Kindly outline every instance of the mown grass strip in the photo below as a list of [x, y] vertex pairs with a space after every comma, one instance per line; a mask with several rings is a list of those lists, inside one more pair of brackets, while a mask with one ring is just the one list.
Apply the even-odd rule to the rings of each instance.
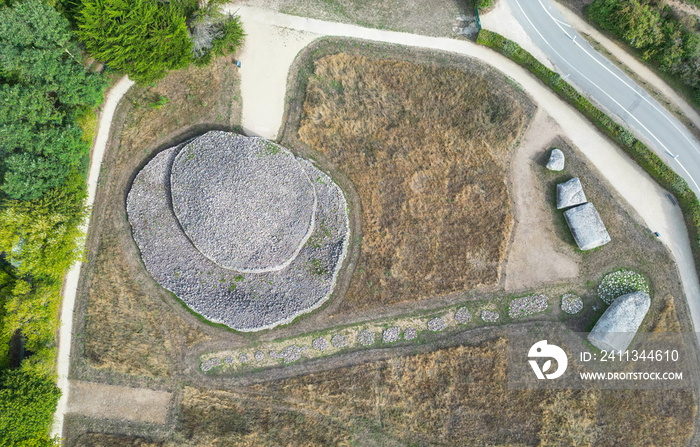
[[482, 29], [477, 36], [477, 43], [490, 47], [527, 69], [566, 101], [573, 106], [616, 143], [660, 185], [675, 196], [683, 214], [690, 238], [696, 273], [700, 264], [700, 202], [685, 180], [672, 170], [650, 149], [642, 142], [635, 138], [631, 132], [616, 122], [579, 93], [558, 74], [548, 68], [516, 43], [494, 32]]

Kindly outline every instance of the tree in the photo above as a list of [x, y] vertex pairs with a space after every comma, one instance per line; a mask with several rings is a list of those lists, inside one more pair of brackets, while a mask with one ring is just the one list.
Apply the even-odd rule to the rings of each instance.
[[231, 14], [223, 14], [220, 10], [221, 0], [210, 0], [206, 6], [196, 11], [190, 21], [191, 37], [193, 44], [193, 60], [196, 65], [204, 65], [209, 64], [213, 56], [223, 56], [236, 51], [242, 43], [245, 35], [239, 17]]
[[184, 8], [176, 3], [151, 0], [84, 0], [78, 19], [79, 27], [78, 34], [85, 44], [87, 51], [113, 68], [127, 74], [135, 81], [142, 83], [154, 82], [165, 76], [169, 70], [187, 67], [191, 61], [192, 43], [189, 38]]
[[85, 72], [77, 46], [72, 42], [68, 22], [56, 11], [38, 0], [28, 0], [0, 9], [0, 198], [35, 200], [49, 190], [62, 186], [70, 173], [81, 168], [89, 152], [89, 145], [81, 140], [81, 131], [73, 122], [77, 111], [85, 107], [95, 107], [102, 99], [104, 81], [99, 75]]
[[52, 421], [52, 416], [61, 393], [50, 377], [43, 376], [21, 369], [0, 372], [0, 446], [19, 446], [34, 447], [55, 446], [59, 443], [48, 436]]

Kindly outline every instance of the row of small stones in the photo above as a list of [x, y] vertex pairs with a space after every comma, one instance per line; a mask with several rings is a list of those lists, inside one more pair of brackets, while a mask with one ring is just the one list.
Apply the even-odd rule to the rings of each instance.
[[[547, 295], [535, 295], [513, 300], [509, 310], [510, 318], [518, 318], [537, 313], [547, 309]], [[299, 360], [304, 352], [308, 352], [308, 346], [291, 345], [279, 352], [271, 351], [268, 356], [272, 359], [282, 359], [286, 364]], [[562, 311], [574, 315], [584, 307], [581, 298], [570, 294], [565, 294], [562, 298]], [[396, 326], [385, 329], [382, 333], [382, 343], [392, 343], [398, 341], [401, 335], [401, 329]], [[357, 342], [363, 346], [369, 346], [375, 343], [375, 333], [366, 329], [359, 332]], [[434, 332], [444, 331], [447, 326], [442, 317], [437, 317], [427, 321], [427, 329]], [[472, 316], [466, 307], [461, 307], [454, 315], [455, 320], [462, 325], [471, 322]], [[348, 347], [348, 336], [337, 334], [330, 338], [330, 345], [337, 349]], [[320, 337], [312, 340], [312, 348], [321, 353], [329, 348], [329, 342], [326, 338]], [[480, 316], [483, 321], [494, 324], [500, 317], [498, 312], [491, 310], [482, 310]], [[214, 357], [202, 363], [201, 368], [204, 372], [222, 365], [221, 359]], [[419, 332], [413, 327], [408, 327], [403, 332], [403, 339], [409, 341], [415, 339]], [[257, 362], [261, 362], [266, 358], [263, 351], [258, 350], [253, 355], [253, 359]], [[251, 361], [251, 357], [244, 352], [238, 355], [238, 361], [244, 364]], [[227, 365], [232, 365], [235, 361], [233, 357], [227, 355], [222, 362]]]

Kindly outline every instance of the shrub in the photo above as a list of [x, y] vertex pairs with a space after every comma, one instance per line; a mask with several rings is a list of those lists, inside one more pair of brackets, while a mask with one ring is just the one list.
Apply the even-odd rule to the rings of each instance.
[[620, 270], [607, 274], [598, 286], [598, 295], [600, 299], [609, 305], [617, 298], [623, 295], [639, 291], [649, 293], [649, 286], [646, 280], [641, 274], [628, 270], [620, 269]]

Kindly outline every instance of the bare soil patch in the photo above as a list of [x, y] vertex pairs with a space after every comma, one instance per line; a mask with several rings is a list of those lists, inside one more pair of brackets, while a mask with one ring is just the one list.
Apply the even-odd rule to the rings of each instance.
[[571, 280], [575, 281], [579, 274], [579, 257], [569, 249], [561, 247], [554, 237], [554, 222], [548, 209], [554, 205], [542, 200], [543, 192], [539, 187], [534, 171], [544, 169], [539, 162], [545, 150], [548, 156], [548, 145], [561, 131], [551, 118], [543, 111], [539, 109], [515, 152], [510, 166], [511, 174], [512, 194], [515, 204], [515, 225], [513, 241], [509, 251], [505, 271], [505, 291], [531, 289], [548, 283], [565, 282]]
[[525, 109], [512, 88], [495, 89], [491, 81], [479, 75], [452, 68], [439, 68], [393, 60], [380, 60], [340, 53], [316, 60], [314, 74], [309, 81], [299, 135], [301, 141], [324, 155], [352, 181], [360, 197], [362, 212], [362, 250], [359, 262], [345, 300], [347, 306], [356, 309], [424, 298], [498, 283], [502, 261], [510, 235], [512, 219], [506, 178], [511, 149], [528, 120]]
[[163, 391], [156, 391], [148, 389], [108, 385], [78, 381], [72, 381], [70, 391], [70, 399], [68, 409], [68, 413], [75, 413], [99, 419], [112, 419], [161, 424], [165, 423], [171, 397], [171, 393]]

